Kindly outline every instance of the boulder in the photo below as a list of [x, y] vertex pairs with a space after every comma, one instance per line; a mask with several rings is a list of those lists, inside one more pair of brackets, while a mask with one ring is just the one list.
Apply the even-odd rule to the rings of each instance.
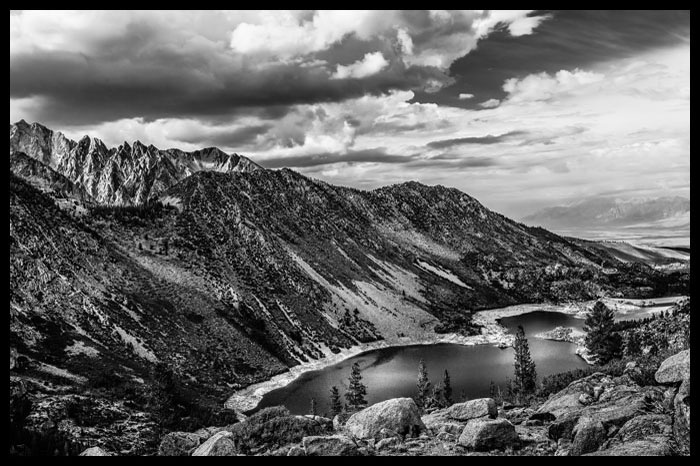
[[101, 448], [99, 447], [91, 447], [81, 452], [79, 456], [114, 456]]
[[442, 432], [451, 432], [460, 435], [464, 427], [464, 423], [460, 423], [449, 418], [447, 414], [447, 409], [442, 409], [420, 417], [426, 427], [426, 428], [435, 434]]
[[158, 456], [189, 456], [190, 451], [200, 445], [202, 438], [195, 433], [183, 432], [171, 432], [166, 434], [161, 441], [158, 451]]
[[519, 440], [514, 425], [505, 419], [477, 419], [468, 422], [458, 440], [458, 444], [477, 451], [486, 451], [494, 449], [501, 449], [515, 445]]
[[330, 436], [311, 436], [303, 438], [302, 443], [307, 456], [356, 456], [359, 454], [357, 444], [347, 437], [342, 435], [334, 435]]
[[233, 439], [232, 441], [233, 433], [226, 431], [222, 431], [215, 434], [196, 449], [192, 454], [192, 456], [235, 456], [237, 453]]
[[588, 417], [581, 417], [572, 431], [574, 436], [569, 454], [571, 456], [577, 456], [598, 450], [606, 440], [606, 432], [605, 428], [600, 420], [595, 420]]
[[584, 394], [589, 395], [593, 393], [594, 387], [604, 387], [611, 384], [611, 379], [603, 373], [599, 372], [575, 381], [564, 389], [550, 396], [548, 400], [540, 406], [537, 412], [542, 413], [550, 413], [558, 417], [572, 410], [581, 408], [582, 404], [579, 401]]
[[495, 401], [490, 398], [481, 398], [455, 404], [448, 408], [446, 412], [447, 416], [452, 419], [463, 422], [483, 417], [497, 418], [498, 410]]
[[413, 399], [409, 398], [396, 398], [375, 404], [352, 415], [345, 424], [345, 428], [356, 438], [378, 438], [383, 428], [395, 432], [402, 436], [415, 436], [425, 429], [425, 424], [421, 421], [419, 410]]
[[664, 360], [655, 374], [655, 379], [658, 383], [667, 384], [679, 383], [690, 377], [690, 350], [684, 350]]
[[673, 433], [680, 452], [685, 454], [689, 452], [690, 444], [690, 379], [686, 378], [682, 383], [674, 399], [673, 404], [674, 408]]

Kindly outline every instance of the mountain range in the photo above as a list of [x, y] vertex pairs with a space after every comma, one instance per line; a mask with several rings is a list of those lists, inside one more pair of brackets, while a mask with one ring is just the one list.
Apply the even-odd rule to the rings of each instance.
[[470, 321], [473, 311], [519, 303], [587, 299], [602, 295], [643, 297], [670, 291], [668, 281], [649, 267], [619, 261], [603, 249], [510, 220], [457, 189], [409, 182], [366, 191], [330, 185], [288, 169], [266, 170], [245, 157], [211, 148], [198, 151], [162, 150], [136, 142], [111, 149], [89, 136], [75, 142], [41, 125], [22, 122], [10, 126], [10, 347], [23, 362], [23, 372], [51, 392], [64, 387], [107, 386], [111, 390], [131, 384], [148, 385], [153, 381], [153, 366], [166, 366], [178, 382], [204, 399], [223, 401], [231, 391], [268, 378], [302, 362], [317, 359], [364, 342], [450, 333], [475, 334], [481, 329]]
[[678, 228], [689, 227], [690, 217], [690, 200], [676, 195], [675, 197], [644, 198], [621, 199], [610, 197], [606, 197], [585, 199], [569, 205], [558, 206], [542, 209], [521, 219], [524, 223], [541, 226], [552, 229], [566, 229], [579, 228], [594, 229], [641, 227], [645, 226], [674, 227]]

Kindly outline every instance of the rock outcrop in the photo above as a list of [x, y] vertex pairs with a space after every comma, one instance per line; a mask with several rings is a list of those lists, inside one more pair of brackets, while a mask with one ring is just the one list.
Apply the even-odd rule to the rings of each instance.
[[[620, 427], [630, 419], [648, 411], [649, 404], [658, 403], [662, 406], [664, 397], [664, 390], [659, 387], [640, 387], [624, 376], [613, 378], [601, 373], [597, 373], [571, 383], [566, 389], [552, 396], [538, 409], [538, 413], [549, 413], [557, 417], [549, 426], [549, 436], [556, 441], [560, 438], [573, 439], [573, 430], [580, 418], [587, 417], [595, 421], [600, 421], [607, 430], [612, 426]], [[593, 396], [595, 392], [601, 393], [597, 399]], [[593, 389], [600, 386], [598, 390]]]
[[477, 451], [486, 451], [496, 449], [503, 449], [507, 447], [511, 447], [518, 442], [518, 436], [514, 426], [508, 421], [504, 419], [476, 419], [468, 422], [458, 440], [458, 444]]
[[427, 428], [436, 433], [444, 432], [459, 436], [462, 432], [466, 423], [472, 419], [487, 418], [496, 418], [498, 415], [498, 411], [495, 401], [490, 398], [482, 398], [454, 404], [447, 408], [437, 410], [422, 416], [421, 419]]
[[690, 350], [689, 349], [680, 352], [664, 360], [655, 374], [655, 378], [658, 383], [665, 384], [681, 383], [682, 382], [690, 377]]
[[426, 428], [421, 419], [419, 409], [412, 398], [397, 398], [378, 403], [368, 407], [352, 415], [345, 424], [345, 429], [356, 438], [378, 438], [382, 430], [387, 430], [402, 436], [416, 436]]
[[678, 387], [672, 402], [673, 418], [673, 433], [679, 453], [688, 454], [690, 447], [690, 350], [688, 349], [671, 356], [663, 361], [655, 374], [655, 380], [660, 383], [674, 386], [670, 388]]

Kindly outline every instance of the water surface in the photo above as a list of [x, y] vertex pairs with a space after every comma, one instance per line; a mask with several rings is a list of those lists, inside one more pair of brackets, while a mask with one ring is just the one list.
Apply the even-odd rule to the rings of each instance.
[[[513, 348], [502, 349], [489, 345], [466, 346], [453, 344], [438, 344], [385, 348], [364, 353], [318, 371], [307, 372], [285, 387], [266, 393], [257, 408], [284, 404], [292, 413], [305, 414], [309, 412], [311, 398], [315, 398], [319, 413], [323, 414], [328, 408], [329, 390], [334, 385], [344, 394], [351, 366], [356, 362], [360, 363], [363, 379], [368, 391], [366, 399], [370, 404], [396, 397], [413, 397], [416, 393], [417, 368], [421, 357], [425, 360], [431, 380], [435, 383], [441, 381], [444, 369], [449, 371], [455, 401], [459, 401], [463, 393], [467, 399], [488, 396], [490, 381], [503, 387], [513, 374]], [[523, 325], [529, 341], [531, 354], [536, 363], [539, 377], [588, 366], [575, 352], [575, 346], [570, 343], [536, 339], [531, 335], [560, 326], [581, 327], [584, 321], [565, 314], [539, 311], [513, 317], [503, 318], [500, 323], [514, 333], [518, 324]]]

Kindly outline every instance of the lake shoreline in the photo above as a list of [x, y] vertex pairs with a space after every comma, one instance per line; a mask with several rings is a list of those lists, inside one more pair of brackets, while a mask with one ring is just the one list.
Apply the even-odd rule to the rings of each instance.
[[[230, 396], [224, 404], [226, 408], [242, 412], [250, 411], [256, 408], [265, 394], [289, 384], [305, 373], [317, 371], [370, 351], [393, 347], [428, 345], [445, 343], [458, 344], [466, 346], [483, 345], [494, 345], [502, 348], [512, 346], [515, 335], [508, 333], [507, 329], [499, 323], [500, 319], [538, 311], [564, 313], [583, 320], [587, 311], [596, 301], [589, 301], [563, 304], [537, 303], [520, 304], [499, 308], [478, 311], [473, 314], [473, 322], [481, 326], [481, 334], [466, 336], [454, 333], [446, 334], [430, 334], [423, 338], [404, 337], [359, 344], [323, 358], [298, 365], [265, 381], [259, 382], [237, 391]], [[619, 312], [628, 313], [650, 305], [672, 305], [683, 296], [675, 296], [652, 299], [638, 300], [619, 298], [603, 298], [604, 303]], [[583, 346], [577, 344], [576, 353], [589, 364], [593, 363]]]

